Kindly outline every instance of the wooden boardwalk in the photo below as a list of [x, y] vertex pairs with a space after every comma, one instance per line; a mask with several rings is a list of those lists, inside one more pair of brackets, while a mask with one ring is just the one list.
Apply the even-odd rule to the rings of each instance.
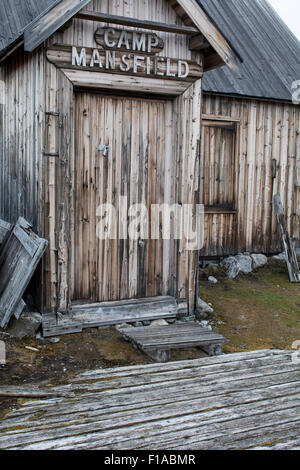
[[[293, 364], [290, 351], [264, 350], [252, 352], [233, 354], [182, 362], [129, 367], [85, 372], [72, 379], [68, 385], [51, 389], [51, 393], [56, 393], [60, 396], [22, 402], [21, 408], [6, 416], [0, 427], [0, 449], [104, 449], [115, 450], [124, 449], [169, 450], [224, 449], [300, 449], [300, 365]], [[71, 397], [62, 397], [62, 393]]]

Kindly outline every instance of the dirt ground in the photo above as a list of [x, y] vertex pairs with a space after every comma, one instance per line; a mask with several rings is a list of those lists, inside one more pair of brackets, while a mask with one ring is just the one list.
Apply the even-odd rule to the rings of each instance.
[[[83, 333], [63, 336], [59, 336], [60, 342], [53, 345], [48, 338], [43, 341], [29, 338], [21, 340], [11, 337], [0, 331], [0, 339], [6, 343], [7, 362], [5, 366], [0, 366], [0, 385], [24, 385], [36, 384], [46, 387], [66, 382], [69, 377], [82, 371], [103, 368], [145, 364], [154, 362], [123, 339], [115, 328], [97, 330], [97, 329], [84, 330]], [[206, 355], [198, 349], [191, 349], [187, 350], [172, 351], [172, 360], [195, 359]], [[13, 400], [0, 398], [0, 420], [2, 415], [15, 406], [17, 401]], [[38, 349], [38, 351], [30, 351], [27, 347]]]
[[[199, 291], [201, 298], [213, 305], [215, 313], [208, 319], [214, 331], [221, 333], [229, 340], [224, 349], [226, 353], [270, 348], [291, 349], [293, 342], [300, 339], [300, 285], [290, 283], [285, 263], [272, 260], [263, 268], [247, 276], [241, 275], [233, 281], [226, 278], [224, 272], [218, 267], [211, 267], [205, 270], [201, 270]], [[0, 367], [0, 385], [40, 384], [45, 387], [67, 381], [68, 377], [84, 370], [151, 363], [151, 359], [135, 349], [121, 337], [115, 328], [86, 330], [82, 333], [60, 337], [60, 342], [54, 345], [47, 338], [43, 341], [34, 339], [17, 340], [0, 331], [0, 340], [5, 341], [7, 353], [7, 365]], [[172, 351], [172, 360], [194, 359], [205, 356], [199, 349]], [[0, 415], [15, 406], [16, 401], [0, 399]], [[215, 285], [209, 283], [207, 278], [213, 274], [220, 282]], [[28, 346], [37, 349], [38, 351], [27, 350]]]

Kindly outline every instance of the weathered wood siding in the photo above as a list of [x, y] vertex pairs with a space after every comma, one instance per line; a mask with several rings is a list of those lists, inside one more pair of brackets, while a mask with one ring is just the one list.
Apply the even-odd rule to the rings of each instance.
[[[93, 208], [97, 200], [90, 195], [91, 199], [87, 200], [81, 185], [80, 176], [86, 163], [80, 158], [83, 148], [90, 148], [90, 133], [86, 126], [90, 124], [93, 132], [94, 120], [87, 119], [76, 128], [75, 119], [76, 102], [73, 85], [63, 72], [47, 61], [46, 68], [46, 119], [44, 188], [45, 208], [44, 218], [45, 236], [49, 241], [45, 273], [45, 310], [67, 311], [71, 300], [113, 300], [170, 293], [180, 299], [187, 299], [190, 311], [194, 310], [196, 295], [197, 252], [185, 250], [185, 240], [170, 243], [150, 241], [144, 254], [141, 246], [135, 243], [126, 251], [124, 241], [114, 240], [102, 250], [102, 257], [95, 260], [94, 256], [98, 251], [95, 235], [82, 220], [91, 215], [90, 225], [96, 222]], [[104, 167], [85, 167], [99, 173], [98, 184], [106, 183], [108, 200], [127, 193], [133, 201], [142, 202], [139, 198], [141, 187], [157, 202], [169, 202], [194, 205], [198, 202], [199, 162], [199, 150], [201, 123], [201, 94], [202, 80], [198, 79], [170, 104], [164, 107], [165, 118], [158, 112], [157, 105], [147, 104], [145, 99], [137, 106], [138, 100], [126, 98], [127, 113], [133, 113], [144, 129], [140, 135], [146, 140], [148, 131], [155, 134], [152, 139], [154, 143], [159, 133], [165, 142], [165, 151], [151, 162], [150, 183], [143, 179], [143, 164], [137, 160], [140, 154], [133, 149], [126, 159], [120, 152], [109, 156], [107, 174]], [[172, 7], [163, 0], [146, 1], [96, 1], [90, 3], [89, 8], [100, 12], [170, 23], [182, 24]], [[54, 35], [47, 44], [70, 44], [84, 47], [97, 47], [94, 38], [94, 31], [103, 24], [75, 19], [67, 29]], [[201, 64], [201, 55], [193, 53], [188, 49], [188, 38], [184, 35], [159, 33], [165, 40], [165, 48], [161, 55], [181, 59], [194, 60]], [[114, 100], [105, 98], [112, 103], [106, 121], [118, 124], [109, 130], [118, 134], [117, 145], [122, 145], [121, 131], [125, 132], [122, 126], [128, 127], [128, 119], [122, 119], [122, 125], [119, 123], [122, 98]], [[129, 173], [141, 169], [132, 183], [121, 182], [121, 175], [126, 175], [125, 162]], [[86, 93], [80, 98], [95, 105], [97, 97]], [[144, 120], [139, 106], [149, 107], [149, 121]], [[90, 80], [94, 79], [93, 87], [97, 88], [97, 71], [91, 73]], [[139, 140], [133, 132], [132, 146], [139, 145]], [[89, 155], [91, 165], [97, 156], [92, 150]], [[158, 80], [158, 83], [168, 85], [172, 80]], [[157, 127], [154, 126], [153, 112], [157, 114]], [[77, 155], [78, 144], [83, 140], [83, 144]], [[78, 252], [84, 264], [79, 266]], [[99, 144], [95, 139], [92, 149]], [[118, 159], [112, 167], [112, 158]], [[158, 94], [154, 86], [153, 93]], [[148, 93], [151, 101], [151, 89]], [[105, 173], [109, 178], [105, 182]], [[112, 186], [119, 179], [120, 183]], [[138, 265], [143, 266], [139, 272]], [[111, 74], [107, 74], [108, 82]], [[144, 262], [140, 257], [145, 256]]]
[[[207, 213], [206, 218], [206, 237], [205, 248], [202, 252], [203, 256], [232, 254], [241, 251], [247, 251], [271, 253], [282, 250], [273, 203], [273, 196], [279, 192], [282, 197], [287, 219], [287, 226], [295, 241], [299, 244], [299, 224], [300, 206], [299, 189], [300, 137], [300, 107], [289, 104], [206, 95], [204, 95], [203, 115], [222, 116], [229, 117], [237, 121], [235, 160], [235, 174], [234, 187], [229, 189], [234, 195], [236, 213], [220, 209], [214, 213]], [[210, 135], [210, 153], [220, 153], [220, 135], [216, 131]], [[209, 181], [207, 176], [202, 181], [201, 201], [205, 204], [205, 187], [214, 186], [216, 192], [220, 185], [219, 181]], [[202, 158], [201, 164], [205, 167], [210, 164]], [[202, 148], [209, 143], [203, 141]]]
[[23, 217], [31, 223], [35, 231], [42, 235], [42, 219], [43, 207], [42, 203], [43, 141], [44, 107], [44, 51], [38, 50], [29, 56], [23, 52], [17, 52], [4, 63], [0, 64], [0, 76], [4, 89], [4, 105], [0, 104], [2, 108], [0, 128], [0, 217], [8, 222], [15, 223], [19, 217]]
[[[169, 24], [183, 25], [183, 21], [176, 13], [172, 5], [165, 0], [129, 0], [125, 1], [115, 0], [92, 0], [85, 8], [85, 10], [96, 11], [109, 14], [145, 20], [149, 20]], [[54, 44], [68, 44], [86, 47], [99, 47], [94, 39], [94, 32], [104, 23], [100, 23], [78, 19], [74, 19], [71, 27], [62, 32], [54, 34], [51, 42]], [[159, 32], [159, 37], [163, 39], [165, 43], [164, 50], [157, 55], [174, 58], [191, 60], [193, 54], [189, 47], [189, 37], [186, 35], [176, 35], [164, 32]], [[116, 28], [121, 27], [115, 24]], [[109, 27], [114, 27], [110, 23]]]

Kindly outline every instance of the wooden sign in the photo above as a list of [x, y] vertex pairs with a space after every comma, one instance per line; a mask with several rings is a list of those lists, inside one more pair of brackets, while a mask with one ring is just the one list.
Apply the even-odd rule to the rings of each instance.
[[71, 46], [62, 46], [58, 45], [47, 48], [47, 59], [59, 68], [71, 69], [73, 68], [82, 70], [104, 72], [156, 78], [162, 78], [191, 81], [194, 81], [202, 77], [203, 73], [202, 67], [195, 62], [158, 56], [144, 55], [141, 52], [137, 53], [124, 53], [124, 51], [108, 50]]
[[138, 32], [131, 30], [111, 28], [98, 28], [95, 33], [95, 42], [106, 50], [117, 50], [124, 51], [141, 52], [145, 54], [156, 54], [164, 49], [164, 41], [154, 33]]

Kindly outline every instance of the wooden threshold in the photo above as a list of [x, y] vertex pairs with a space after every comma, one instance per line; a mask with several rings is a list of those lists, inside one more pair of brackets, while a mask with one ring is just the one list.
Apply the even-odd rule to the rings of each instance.
[[43, 315], [43, 333], [44, 337], [48, 337], [81, 332], [84, 329], [98, 327], [106, 327], [123, 323], [134, 323], [140, 321], [148, 321], [160, 319], [175, 319], [177, 315], [187, 313], [187, 303], [184, 301], [178, 303], [174, 297], [167, 296], [165, 297], [159, 297], [143, 299], [135, 299], [122, 301], [86, 304], [75, 302], [71, 307], [70, 313], [64, 314], [47, 313]]

